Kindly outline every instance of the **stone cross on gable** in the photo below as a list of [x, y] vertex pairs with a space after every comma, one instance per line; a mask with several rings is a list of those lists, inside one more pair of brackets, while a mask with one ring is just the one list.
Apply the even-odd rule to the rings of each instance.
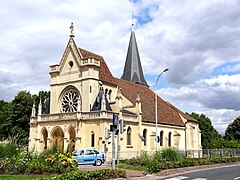
[[70, 28], [69, 26], [70, 30], [70, 37], [74, 37], [74, 26], [72, 21]]

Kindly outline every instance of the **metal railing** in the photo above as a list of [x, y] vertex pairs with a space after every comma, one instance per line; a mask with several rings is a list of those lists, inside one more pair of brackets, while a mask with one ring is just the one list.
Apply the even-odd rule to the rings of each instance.
[[[225, 149], [210, 149], [196, 150], [176, 151], [179, 152], [183, 157], [188, 158], [194, 158], [213, 157], [240, 157], [240, 148], [227, 148]], [[121, 160], [126, 159], [130, 159], [138, 156], [141, 155], [142, 151], [120, 151], [119, 154], [119, 159]], [[108, 152], [107, 155], [107, 161], [111, 161], [111, 152]], [[152, 155], [156, 152], [154, 151], [144, 151], [150, 155]]]
[[199, 158], [204, 157], [236, 157], [240, 156], [240, 148], [227, 148], [223, 149], [209, 149], [195, 150], [179, 151], [178, 152], [182, 154], [185, 157]]

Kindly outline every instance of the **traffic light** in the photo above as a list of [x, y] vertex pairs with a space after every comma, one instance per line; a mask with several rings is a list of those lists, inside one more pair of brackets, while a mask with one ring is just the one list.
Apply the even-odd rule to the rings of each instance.
[[118, 125], [118, 114], [115, 114], [114, 112], [113, 117], [113, 125]]
[[106, 128], [105, 129], [105, 139], [110, 139], [111, 135], [110, 130]]
[[125, 120], [121, 119], [120, 120], [120, 133], [122, 134], [126, 129], [125, 130], [126, 123], [125, 125]]

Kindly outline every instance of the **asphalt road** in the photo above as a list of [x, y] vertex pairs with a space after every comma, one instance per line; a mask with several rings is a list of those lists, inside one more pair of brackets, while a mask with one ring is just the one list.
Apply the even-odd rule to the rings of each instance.
[[180, 175], [176, 175], [165, 177], [146, 177], [146, 179], [153, 180], [163, 179], [166, 180], [185, 180], [183, 179], [190, 180], [240, 180], [240, 164], [236, 164], [234, 165], [224, 165], [220, 167], [218, 167], [207, 169], [200, 170], [192, 172], [182, 173]]

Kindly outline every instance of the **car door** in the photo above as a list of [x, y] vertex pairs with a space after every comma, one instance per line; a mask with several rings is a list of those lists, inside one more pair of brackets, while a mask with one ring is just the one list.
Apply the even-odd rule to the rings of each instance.
[[86, 149], [85, 151], [84, 160], [84, 164], [94, 164], [96, 160], [96, 156], [93, 150], [91, 149]]
[[76, 158], [78, 162], [78, 164], [84, 164], [84, 150], [80, 150], [76, 152], [78, 153], [77, 154]]

